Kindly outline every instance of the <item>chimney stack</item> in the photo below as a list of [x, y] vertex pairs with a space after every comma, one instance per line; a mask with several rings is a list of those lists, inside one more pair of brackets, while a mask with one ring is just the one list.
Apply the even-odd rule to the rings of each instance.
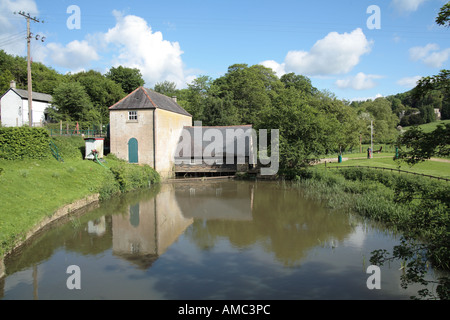
[[174, 96], [172, 98], [174, 102], [177, 102], [177, 98], [178, 97]]
[[16, 82], [13, 80], [11, 80], [10, 84], [10, 88], [15, 89], [16, 89]]

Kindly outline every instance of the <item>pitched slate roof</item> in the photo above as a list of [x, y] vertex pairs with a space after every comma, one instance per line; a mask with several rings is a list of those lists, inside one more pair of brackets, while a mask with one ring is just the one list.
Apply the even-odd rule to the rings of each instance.
[[149, 89], [143, 87], [139, 87], [131, 93], [108, 109], [113, 110], [128, 110], [151, 109], [156, 109], [156, 108], [177, 113], [188, 116], [192, 116], [188, 112], [179, 105], [171, 98], [169, 97]]
[[[52, 96], [48, 94], [35, 92], [32, 92], [32, 99], [33, 101], [52, 102]], [[11, 88], [7, 91], [11, 90], [18, 94], [22, 99], [28, 99], [28, 91], [26, 90], [14, 88]]]

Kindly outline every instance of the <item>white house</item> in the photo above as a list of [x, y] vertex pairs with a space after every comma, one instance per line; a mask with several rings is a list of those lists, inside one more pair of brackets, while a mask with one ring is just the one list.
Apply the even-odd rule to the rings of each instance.
[[[2, 126], [11, 127], [16, 127], [25, 125], [29, 125], [28, 96], [28, 91], [26, 90], [16, 88], [15, 81], [11, 81], [10, 87], [0, 98], [0, 118]], [[51, 108], [52, 96], [48, 94], [33, 92], [32, 95], [32, 116], [33, 126], [42, 126], [46, 118], [45, 110], [50, 106]]]

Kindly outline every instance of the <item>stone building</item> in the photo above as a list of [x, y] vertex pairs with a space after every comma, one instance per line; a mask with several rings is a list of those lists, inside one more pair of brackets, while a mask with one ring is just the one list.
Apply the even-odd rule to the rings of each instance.
[[[254, 160], [254, 132], [251, 125], [212, 127], [204, 127], [196, 123], [192, 126], [192, 116], [176, 102], [176, 98], [171, 98], [144, 87], [140, 87], [109, 108], [110, 112], [110, 152], [120, 158], [132, 163], [149, 165], [159, 173], [162, 179], [172, 178], [176, 175], [182, 176], [193, 175], [232, 175], [238, 172], [246, 172], [253, 168]], [[211, 148], [211, 139], [213, 135], [220, 136], [222, 143], [215, 147], [212, 153], [207, 151]], [[184, 140], [186, 133], [190, 137], [187, 147]], [[197, 133], [200, 139], [194, 139]], [[201, 158], [198, 158], [197, 149]]]
[[131, 163], [148, 164], [160, 174], [162, 179], [174, 176], [174, 154], [184, 126], [192, 126], [192, 116], [176, 102], [176, 98], [172, 98], [143, 87], [139, 87], [127, 96], [109, 108], [110, 112], [110, 150], [112, 154]]

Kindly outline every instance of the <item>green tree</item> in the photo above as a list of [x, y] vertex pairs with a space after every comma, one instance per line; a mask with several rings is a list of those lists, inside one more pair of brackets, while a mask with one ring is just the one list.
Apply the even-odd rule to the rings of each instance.
[[359, 144], [361, 134], [364, 129], [364, 122], [360, 121], [356, 110], [348, 105], [345, 105], [343, 101], [329, 97], [327, 93], [317, 91], [309, 100], [311, 105], [316, 107], [320, 111], [328, 115], [334, 124], [336, 119], [340, 125], [332, 130], [334, 130], [332, 134], [334, 142], [333, 150], [337, 152], [351, 149]]
[[101, 113], [95, 110], [91, 101], [83, 86], [77, 82], [70, 82], [68, 83], [62, 83], [54, 90], [53, 97], [53, 103], [57, 110], [64, 118], [64, 120], [86, 121], [101, 123]]
[[232, 101], [230, 97], [220, 98], [211, 96], [206, 98], [205, 99], [204, 104], [203, 125], [208, 126], [223, 126], [236, 125], [240, 124], [237, 110], [234, 106]]
[[450, 97], [447, 97], [447, 98], [443, 100], [441, 112], [441, 119], [443, 120], [450, 119]]
[[233, 105], [237, 108], [241, 124], [250, 124], [257, 125], [261, 117], [261, 111], [271, 105], [272, 99], [276, 96], [276, 92], [284, 86], [275, 74], [272, 69], [257, 65], [250, 67], [246, 64], [236, 64], [229, 67], [227, 73], [214, 81], [210, 89], [210, 93], [214, 96], [221, 98], [228, 96], [232, 99]]
[[274, 99], [273, 104], [266, 107], [261, 114], [261, 121], [256, 129], [279, 129], [280, 139], [280, 168], [287, 169], [297, 168], [303, 166], [307, 166], [312, 161], [327, 152], [327, 151], [336, 147], [336, 137], [335, 133], [340, 125], [336, 118], [325, 113], [310, 105], [303, 92], [302, 92], [293, 87], [282, 89]]
[[67, 77], [59, 73], [53, 69], [48, 67], [41, 63], [37, 62], [33, 62], [31, 67], [32, 75], [32, 83], [33, 91], [43, 93], [49, 94], [53, 94], [54, 89], [62, 82], [67, 81]]
[[398, 117], [392, 113], [392, 107], [390, 102], [385, 98], [378, 98], [373, 101], [371, 100], [365, 102], [360, 106], [363, 108], [373, 116], [374, 134], [374, 138], [377, 143], [386, 143], [395, 141], [398, 133], [396, 128], [399, 122]]
[[434, 131], [426, 133], [419, 127], [415, 126], [406, 131], [403, 135], [399, 137], [397, 144], [399, 147], [399, 160], [407, 163], [413, 165], [431, 158], [435, 156], [442, 157], [446, 157], [450, 155], [450, 124], [441, 125], [440, 123]]
[[281, 75], [280, 81], [284, 84], [285, 88], [289, 88], [294, 87], [295, 89], [305, 93], [309, 95], [315, 94], [318, 92], [316, 88], [313, 87], [309, 78], [305, 76], [301, 75], [297, 75], [294, 73], [289, 73], [282, 76]]
[[437, 24], [443, 26], [450, 27], [450, 2], [447, 2], [440, 10], [435, 20]]
[[[414, 90], [414, 96], [418, 97], [422, 96], [431, 91], [436, 90], [440, 90], [443, 95], [443, 101], [441, 111], [443, 115], [442, 119], [448, 119], [450, 112], [448, 102], [450, 98], [450, 70], [442, 69], [438, 75], [432, 76], [423, 77], [418, 83], [418, 84]], [[435, 21], [439, 25], [450, 27], [450, 2], [447, 2], [440, 10], [437, 17]]]
[[4, 94], [10, 87], [10, 84], [11, 80], [14, 80], [14, 76], [12, 74], [9, 70], [4, 70], [0, 75], [0, 95]]
[[143, 80], [142, 75], [139, 69], [135, 68], [129, 68], [120, 66], [118, 67], [113, 67], [106, 73], [106, 77], [112, 80], [121, 85], [123, 90], [127, 95], [139, 87], [144, 85], [145, 81]]
[[[4, 91], [9, 88], [9, 82], [13, 79], [16, 83], [17, 88], [22, 89], [27, 89], [28, 85], [27, 74], [27, 61], [25, 57], [15, 56], [15, 57], [8, 54], [1, 50], [0, 53], [0, 90]], [[52, 94], [54, 89], [61, 82], [66, 81], [66, 77], [53, 69], [44, 65], [44, 64], [37, 62], [33, 62], [31, 66], [33, 91], [43, 93]], [[7, 78], [10, 80], [7, 82]]]
[[14, 56], [8, 54], [4, 51], [0, 49], [0, 73], [2, 74], [8, 70], [12, 74], [13, 78], [16, 82], [17, 88], [22, 89], [27, 89], [27, 62], [26, 58], [17, 56], [13, 57]]
[[106, 77], [99, 72], [91, 70], [75, 74], [70, 77], [70, 80], [80, 83], [89, 97], [93, 107], [101, 116], [102, 123], [109, 123], [109, 107], [116, 103], [125, 96], [125, 94], [121, 86], [112, 80]]
[[[180, 90], [178, 93], [178, 103], [186, 109], [193, 117], [194, 121], [205, 121], [205, 115], [204, 112], [206, 103], [206, 99], [211, 95], [210, 90], [212, 82], [212, 78], [205, 75], [203, 75], [196, 78], [189, 84], [187, 89]], [[205, 122], [209, 122], [210, 119]]]
[[174, 82], [172, 82], [165, 80], [167, 81], [155, 83], [154, 90], [155, 91], [170, 97], [176, 96], [178, 91]]

